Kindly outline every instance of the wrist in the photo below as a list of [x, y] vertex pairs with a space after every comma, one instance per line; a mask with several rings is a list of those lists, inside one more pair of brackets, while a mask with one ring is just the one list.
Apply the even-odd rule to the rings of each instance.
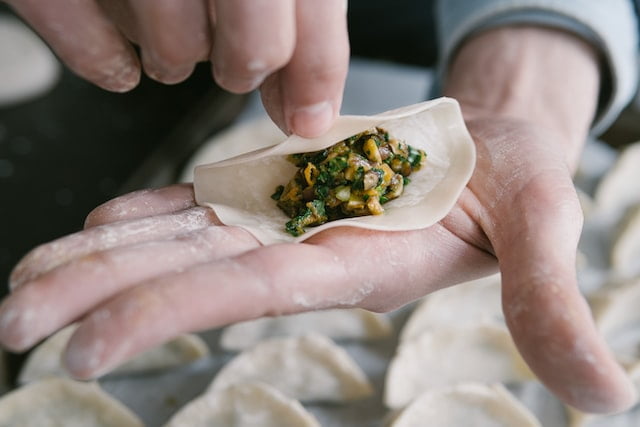
[[507, 26], [486, 31], [468, 39], [459, 49], [447, 71], [444, 90], [444, 94], [458, 99], [467, 118], [482, 116], [520, 120], [547, 128], [562, 136], [566, 154], [573, 158], [579, 152], [588, 132], [595, 113], [598, 99], [599, 81], [598, 57], [594, 49], [580, 38], [560, 30], [530, 26]]

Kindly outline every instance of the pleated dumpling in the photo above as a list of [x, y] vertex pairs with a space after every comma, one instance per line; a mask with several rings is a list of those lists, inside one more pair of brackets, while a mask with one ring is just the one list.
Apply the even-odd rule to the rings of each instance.
[[372, 394], [373, 390], [369, 380], [361, 369], [345, 350], [335, 344], [328, 338], [315, 334], [300, 337], [266, 339], [253, 347], [239, 354], [222, 368], [209, 386], [208, 392], [215, 392], [235, 384], [258, 381], [266, 383], [288, 396], [303, 401], [324, 401], [341, 402], [363, 398]]
[[312, 333], [320, 334], [335, 340], [353, 339], [362, 340], [370, 340], [383, 338], [391, 335], [392, 327], [389, 318], [383, 314], [377, 314], [361, 309], [334, 309], [329, 310], [305, 312], [286, 316], [268, 317], [242, 322], [229, 326], [224, 330], [220, 340], [221, 347], [227, 350], [242, 350], [252, 347], [264, 339], [281, 336], [300, 336]]
[[[208, 355], [209, 351], [205, 342], [198, 335], [184, 334], [168, 342], [144, 352], [135, 357], [116, 368], [112, 372], [123, 374], [162, 370], [192, 362]], [[59, 331], [47, 339], [30, 353], [23, 366], [18, 377], [18, 383], [23, 384], [50, 376], [69, 376], [62, 365], [61, 356], [71, 336], [78, 326], [74, 324]]]
[[441, 427], [457, 427], [471, 425], [475, 427], [541, 427], [540, 423], [532, 413], [521, 403], [501, 384], [463, 383], [457, 385], [428, 391], [416, 398], [412, 403], [402, 410], [389, 427], [411, 427], [423, 425], [431, 425]]
[[640, 163], [640, 141], [626, 147], [615, 162], [614, 166], [610, 169], [599, 183], [596, 189], [594, 197], [597, 213], [606, 217], [614, 221], [618, 219], [631, 207], [640, 203], [640, 192], [637, 191], [637, 184], [640, 180], [640, 168], [637, 167]]
[[203, 394], [189, 403], [171, 418], [165, 427], [198, 427], [221, 426], [248, 427], [320, 427], [318, 421], [296, 400], [287, 397], [274, 388], [266, 384], [258, 382], [249, 382], [232, 385], [224, 389]]
[[590, 296], [589, 301], [593, 312], [596, 325], [611, 348], [617, 359], [624, 365], [628, 367], [634, 365], [640, 361], [640, 332], [638, 328], [640, 321], [640, 279], [635, 279], [620, 284], [606, 286]]
[[143, 427], [142, 421], [125, 406], [105, 392], [95, 383], [86, 383], [63, 378], [50, 377], [24, 386], [3, 396], [0, 400], [0, 426], [38, 427]]
[[384, 400], [387, 407], [396, 408], [403, 407], [425, 391], [466, 382], [485, 382], [489, 383], [526, 381], [534, 377], [519, 354], [506, 328], [487, 325], [474, 327], [467, 327], [427, 330], [417, 337], [400, 344], [387, 372], [385, 385]]
[[423, 298], [418, 306], [414, 310], [401, 331], [400, 340], [403, 342], [417, 337], [426, 330], [443, 328], [472, 326], [485, 324], [501, 326], [505, 324], [501, 306], [501, 277], [499, 273], [486, 277], [439, 290]]
[[610, 263], [615, 275], [626, 278], [635, 277], [640, 275], [640, 202], [632, 208], [630, 208], [617, 228], [617, 232], [612, 244]]

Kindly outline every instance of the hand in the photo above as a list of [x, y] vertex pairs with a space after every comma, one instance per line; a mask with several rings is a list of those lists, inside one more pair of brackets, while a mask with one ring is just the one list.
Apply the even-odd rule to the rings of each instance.
[[10, 282], [14, 290], [0, 307], [0, 342], [12, 350], [23, 351], [72, 321], [83, 322], [70, 341], [64, 360], [71, 374], [84, 379], [102, 374], [126, 358], [184, 332], [212, 328], [252, 318], [334, 307], [360, 307], [375, 311], [389, 311], [440, 288], [491, 273], [499, 266], [503, 275], [503, 308], [514, 339], [533, 370], [562, 400], [587, 411], [611, 411], [628, 406], [633, 398], [627, 380], [595, 330], [588, 308], [575, 283], [575, 254], [581, 223], [581, 212], [566, 163], [549, 145], [561, 136], [519, 120], [495, 119], [478, 114], [467, 122], [478, 147], [477, 170], [456, 206], [446, 218], [430, 228], [409, 232], [379, 232], [350, 228], [334, 228], [315, 235], [302, 244], [281, 244], [264, 247], [240, 228], [222, 226], [211, 210], [194, 205], [192, 189], [188, 184], [136, 193], [110, 201], [90, 214], [84, 231], [42, 246], [29, 253], [15, 269]]
[[[134, 194], [107, 203], [88, 216], [87, 230], [33, 250], [16, 268], [11, 280], [16, 289], [0, 307], [0, 342], [12, 350], [25, 350], [71, 321], [82, 320], [66, 352], [65, 361], [72, 374], [85, 379], [100, 374], [127, 358], [182, 332], [210, 328], [252, 318], [321, 308], [358, 306], [376, 311], [388, 311], [434, 290], [489, 273], [499, 266], [503, 276], [503, 305], [507, 323], [522, 354], [543, 382], [564, 401], [585, 411], [606, 412], [626, 408], [634, 401], [633, 389], [596, 332], [587, 306], [576, 285], [575, 255], [582, 217], [570, 176], [594, 108], [598, 72], [591, 51], [571, 37], [535, 31], [522, 29], [490, 32], [470, 41], [458, 54], [446, 91], [460, 100], [479, 152], [475, 174], [451, 213], [435, 226], [413, 232], [387, 233], [345, 228], [329, 229], [312, 237], [305, 243], [263, 247], [241, 229], [221, 226], [210, 210], [194, 207], [192, 191], [187, 185]], [[561, 82], [568, 90], [550, 98], [523, 97], [525, 104], [512, 103], [509, 95], [522, 96], [521, 86], [502, 93], [494, 83], [471, 91], [467, 84], [482, 82], [482, 76], [498, 77], [500, 72], [466, 75], [478, 65], [478, 42], [494, 55], [503, 51], [502, 44], [518, 40], [544, 49], [549, 60], [562, 53], [561, 69], [576, 77]], [[565, 96], [582, 97], [571, 110], [564, 109]], [[507, 72], [509, 82], [519, 82], [505, 64], [496, 64], [496, 70]], [[531, 85], [523, 86], [545, 96], [550, 84], [541, 88]], [[554, 73], [539, 73], [547, 84]]]
[[[307, 137], [318, 136], [328, 129], [339, 112], [348, 64], [349, 50], [346, 26], [346, 0], [191, 0], [187, 2], [174, 0], [87, 0], [70, 3], [66, 0], [5, 0], [35, 28], [64, 62], [79, 75], [108, 90], [122, 92], [134, 88], [138, 83], [142, 66], [147, 75], [163, 83], [179, 83], [191, 74], [197, 62], [211, 60], [216, 81], [224, 88], [232, 92], [245, 93], [261, 87], [265, 108], [283, 131]], [[132, 43], [140, 47], [141, 59], [137, 55]]]

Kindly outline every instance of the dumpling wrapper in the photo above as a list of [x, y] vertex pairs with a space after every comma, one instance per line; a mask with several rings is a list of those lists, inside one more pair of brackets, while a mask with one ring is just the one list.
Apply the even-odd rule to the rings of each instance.
[[[292, 136], [279, 144], [219, 162], [196, 167], [194, 174], [195, 197], [198, 204], [212, 207], [223, 224], [245, 228], [264, 244], [282, 242], [301, 241], [325, 229], [344, 225], [379, 230], [410, 230], [428, 227], [443, 218], [453, 206], [470, 178], [475, 165], [475, 146], [465, 126], [458, 103], [449, 97], [434, 100], [371, 116], [340, 116], [331, 130], [321, 137], [313, 139]], [[428, 153], [424, 168], [411, 175], [411, 182], [400, 197], [385, 204], [385, 214], [341, 219], [310, 228], [302, 236], [294, 237], [286, 233], [284, 226], [289, 219], [270, 197], [278, 185], [284, 185], [293, 177], [297, 169], [284, 158], [288, 154], [318, 151], [374, 126], [383, 126], [392, 136]]]
[[640, 202], [629, 210], [622, 222], [619, 226], [612, 245], [610, 261], [611, 261], [611, 267], [618, 276], [623, 277], [634, 277], [640, 275]]
[[622, 284], [606, 286], [589, 297], [589, 302], [591, 306], [595, 323], [609, 345], [614, 355], [623, 365], [630, 366], [640, 361], [640, 279], [635, 279]]
[[505, 322], [501, 306], [501, 277], [499, 273], [486, 277], [439, 290], [423, 298], [419, 305], [415, 308], [402, 330], [400, 337], [401, 342], [413, 339], [421, 335], [424, 331], [442, 328], [475, 326], [481, 324], [504, 326]]
[[265, 113], [264, 116], [248, 121], [238, 123], [218, 133], [203, 143], [201, 147], [191, 158], [184, 168], [180, 178], [180, 182], [194, 182], [194, 168], [199, 165], [217, 162], [262, 148], [274, 145], [284, 141], [287, 137]]
[[249, 383], [237, 384], [218, 391], [206, 393], [191, 401], [171, 418], [165, 427], [198, 427], [221, 426], [248, 427], [320, 427], [319, 421], [296, 400], [287, 397], [273, 387], [263, 383]]
[[142, 421], [125, 406], [105, 392], [95, 382], [89, 383], [80, 382], [68, 379], [51, 377], [22, 387], [3, 396], [0, 400], [0, 426], [41, 427], [143, 427]]
[[373, 389], [366, 375], [344, 349], [338, 346], [329, 339], [316, 333], [301, 337], [285, 338], [272, 338], [259, 343], [254, 347], [239, 354], [225, 365], [218, 373], [210, 385], [207, 392], [215, 392], [226, 388], [234, 384], [259, 381], [269, 384], [289, 397], [305, 402], [310, 401], [341, 402], [364, 398], [373, 394]]
[[[210, 352], [207, 346], [201, 338], [195, 335], [184, 334], [160, 346], [147, 350], [116, 368], [108, 374], [127, 374], [154, 371], [165, 369], [189, 363], [207, 356]], [[68, 377], [68, 373], [62, 365], [61, 356], [73, 332], [77, 329], [77, 325], [73, 324], [59, 331], [47, 339], [30, 353], [21, 370], [18, 379], [18, 383], [23, 384], [47, 377], [52, 376]]]
[[266, 317], [234, 324], [224, 329], [220, 339], [220, 344], [223, 349], [234, 351], [243, 350], [251, 347], [268, 338], [283, 336], [300, 336], [311, 333], [321, 334], [335, 340], [353, 339], [368, 340], [379, 339], [389, 336], [392, 332], [391, 322], [387, 316], [355, 308], [357, 309], [337, 309], [307, 312], [284, 316]]
[[475, 327], [443, 328], [425, 331], [418, 337], [400, 344], [387, 370], [384, 394], [384, 403], [391, 408], [399, 408], [405, 406], [421, 394], [427, 391], [464, 382], [485, 382], [485, 383], [526, 381], [535, 378], [519, 354], [506, 328], [485, 325]]
[[472, 426], [477, 427], [541, 427], [540, 421], [501, 384], [463, 383], [455, 386], [428, 391], [418, 397], [408, 406], [402, 410], [389, 427], [411, 427], [425, 425], [444, 427]]

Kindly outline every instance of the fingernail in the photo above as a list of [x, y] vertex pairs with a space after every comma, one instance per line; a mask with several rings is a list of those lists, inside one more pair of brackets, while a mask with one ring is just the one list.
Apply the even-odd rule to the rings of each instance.
[[297, 108], [293, 112], [289, 118], [289, 128], [292, 133], [303, 137], [310, 138], [316, 137], [321, 135], [327, 131], [331, 125], [333, 118], [333, 109], [331, 103], [327, 101], [324, 101], [319, 103]]
[[15, 308], [3, 308], [0, 312], [0, 340], [4, 347], [16, 352], [20, 352], [25, 350], [35, 343], [37, 339], [33, 335], [33, 331], [37, 330], [36, 313], [32, 310], [22, 310]]
[[269, 75], [269, 72], [256, 73], [248, 77], [233, 76], [232, 80], [228, 78], [228, 73], [223, 72], [219, 67], [214, 64], [213, 69], [213, 73], [214, 79], [219, 86], [231, 92], [240, 94], [249, 92], [258, 88]]
[[104, 89], [114, 92], [120, 93], [129, 91], [136, 87], [140, 80], [140, 70], [137, 63], [126, 59], [121, 59], [112, 66], [110, 70], [105, 70], [106, 77], [104, 79], [101, 85]]
[[192, 66], [187, 66], [178, 68], [174, 68], [170, 70], [163, 69], [152, 65], [145, 65], [145, 73], [152, 79], [165, 84], [175, 84], [179, 83], [183, 81], [189, 77], [193, 71], [194, 67]]
[[63, 362], [66, 369], [73, 377], [81, 379], [89, 379], [96, 376], [95, 372], [102, 366], [104, 354], [106, 348], [105, 343], [101, 340], [95, 340], [88, 345], [84, 345], [81, 340], [79, 344], [77, 339], [72, 339], [63, 357]]
[[136, 67], [131, 67], [123, 71], [117, 78], [116, 83], [115, 90], [119, 92], [125, 92], [129, 91], [133, 89], [139, 84], [140, 80], [140, 70]]

